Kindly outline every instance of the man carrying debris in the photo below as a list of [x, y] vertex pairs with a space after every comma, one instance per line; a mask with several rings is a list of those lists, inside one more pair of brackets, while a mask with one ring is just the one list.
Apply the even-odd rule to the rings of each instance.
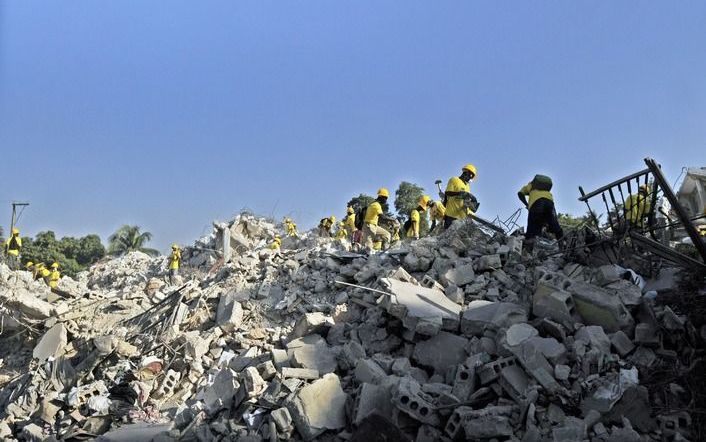
[[[533, 247], [535, 237], [541, 234], [542, 230], [546, 227], [549, 232], [554, 234], [559, 241], [563, 238], [563, 231], [558, 221], [553, 200], [553, 196], [550, 191], [553, 185], [551, 178], [543, 175], [536, 175], [533, 180], [518, 191], [518, 197], [528, 210], [527, 231], [525, 237], [527, 250], [531, 251]], [[528, 195], [529, 201], [526, 200]]]
[[427, 211], [428, 205], [430, 201], [430, 197], [424, 194], [420, 199], [416, 208], [411, 211], [409, 220], [405, 223], [404, 227], [407, 238], [419, 239], [420, 235], [419, 231], [420, 227], [421, 214]]
[[363, 235], [366, 247], [369, 251], [373, 251], [375, 242], [380, 242], [380, 248], [384, 250], [389, 244], [391, 240], [391, 233], [378, 225], [380, 220], [394, 221], [384, 214], [383, 206], [386, 205], [389, 197], [389, 191], [385, 188], [379, 188], [377, 195], [377, 199], [366, 208], [363, 229]]
[[289, 218], [285, 218], [284, 221], [285, 228], [286, 230], [287, 236], [292, 237], [296, 237], [298, 236], [297, 227], [295, 223]]
[[475, 179], [477, 175], [476, 167], [472, 164], [467, 164], [462, 169], [462, 174], [458, 177], [453, 177], [449, 180], [445, 191], [446, 203], [446, 211], [444, 219], [444, 229], [448, 228], [455, 220], [462, 220], [468, 217], [471, 212], [471, 208], [467, 206], [466, 201], [471, 199], [470, 188], [469, 182]]
[[641, 229], [645, 227], [644, 220], [649, 216], [651, 208], [650, 194], [648, 185], [644, 184], [639, 187], [637, 195], [630, 194], [625, 202], [625, 215], [629, 224], [632, 228]]
[[5, 243], [5, 249], [8, 259], [8, 265], [11, 270], [19, 270], [20, 260], [19, 256], [22, 246], [22, 240], [20, 236], [20, 232], [18, 228], [12, 228], [11, 236]]
[[318, 228], [319, 232], [319, 236], [328, 238], [332, 237], [332, 229], [336, 221], [336, 217], [332, 215], [331, 217], [321, 219]]
[[443, 225], [446, 209], [441, 201], [435, 201], [433, 200], [429, 202], [429, 210], [430, 218], [432, 223], [430, 227], [430, 234], [434, 233], [434, 232], [438, 222], [439, 226]]
[[348, 206], [347, 210], [347, 214], [343, 221], [349, 240], [353, 243], [355, 233], [357, 229], [356, 228], [356, 215], [353, 207]]
[[177, 244], [172, 244], [172, 251], [169, 260], [169, 281], [171, 285], [175, 284], [176, 276], [178, 275], [178, 271], [180, 267], [181, 257], [181, 250]]

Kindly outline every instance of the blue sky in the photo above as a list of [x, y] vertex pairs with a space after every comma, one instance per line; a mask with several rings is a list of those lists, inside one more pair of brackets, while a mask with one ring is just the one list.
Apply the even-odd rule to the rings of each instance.
[[380, 185], [394, 189], [402, 179], [418, 183], [435, 197], [434, 181], [456, 175], [463, 163], [474, 162], [480, 173], [471, 190], [480, 198], [482, 217], [508, 216], [520, 206], [515, 192], [537, 172], [554, 177], [558, 211], [584, 213], [584, 207], [576, 201], [578, 184], [589, 190], [642, 167], [645, 155], [657, 158], [671, 180], [678, 176], [682, 166], [706, 164], [706, 2], [573, 2], [375, 1], [336, 2], [210, 1], [141, 1], [4, 2], [0, 2], [0, 147], [3, 183], [0, 187], [0, 224], [8, 228], [11, 200], [31, 201], [20, 222], [25, 234], [50, 229], [61, 235], [100, 234], [104, 239], [123, 223], [138, 224], [154, 233], [156, 246], [163, 250], [173, 241], [188, 243], [210, 230], [211, 219], [226, 219], [245, 207], [266, 215], [292, 215], [305, 227], [330, 214], [343, 215], [346, 201], [359, 192], [373, 193]]

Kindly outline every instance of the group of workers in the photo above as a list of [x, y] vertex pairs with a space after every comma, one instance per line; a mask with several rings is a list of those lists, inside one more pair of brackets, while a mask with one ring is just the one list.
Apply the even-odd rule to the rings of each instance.
[[[380, 188], [374, 201], [357, 212], [353, 207], [348, 207], [346, 217], [338, 223], [334, 215], [319, 220], [318, 236], [349, 241], [353, 244], [361, 245], [371, 251], [385, 249], [392, 243], [400, 239], [400, 233], [408, 239], [419, 239], [421, 235], [420, 229], [422, 217], [428, 212], [431, 223], [429, 235], [437, 234], [451, 226], [454, 222], [463, 220], [474, 215], [479, 203], [470, 191], [470, 182], [477, 178], [477, 168], [472, 164], [466, 164], [461, 169], [461, 174], [450, 178], [440, 200], [434, 200], [427, 195], [423, 195], [415, 208], [410, 211], [407, 221], [401, 227], [398, 221], [388, 214], [388, 200], [391, 194], [387, 188]], [[552, 234], [560, 241], [563, 236], [563, 230], [559, 224], [551, 191], [552, 183], [551, 178], [538, 174], [533, 180], [519, 190], [518, 196], [529, 212], [525, 240], [530, 248], [535, 238], [545, 230]], [[290, 218], [285, 218], [283, 222], [287, 236], [298, 237], [296, 226]], [[270, 245], [270, 249], [279, 249], [283, 240], [278, 235]]]
[[[61, 278], [58, 262], [54, 262], [48, 267], [43, 262], [35, 263], [31, 261], [27, 261], [24, 266], [25, 270], [31, 272], [34, 280], [42, 279], [51, 289], [56, 289]], [[11, 270], [19, 270], [21, 263], [22, 240], [20, 236], [20, 230], [16, 227], [11, 228], [11, 236], [5, 242], [4, 247], [8, 265]]]

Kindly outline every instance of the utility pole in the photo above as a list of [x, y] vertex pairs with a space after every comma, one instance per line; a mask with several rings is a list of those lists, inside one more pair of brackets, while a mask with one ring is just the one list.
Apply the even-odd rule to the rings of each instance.
[[9, 235], [12, 235], [12, 230], [15, 226], [15, 222], [17, 221], [17, 208], [20, 207], [25, 208], [23, 207], [29, 206], [29, 202], [19, 202], [15, 201], [11, 203], [12, 205], [12, 216], [10, 230]]

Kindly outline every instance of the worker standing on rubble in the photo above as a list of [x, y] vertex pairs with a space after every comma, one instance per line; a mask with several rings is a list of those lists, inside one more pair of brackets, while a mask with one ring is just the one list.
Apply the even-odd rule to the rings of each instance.
[[44, 263], [36, 263], [33, 268], [33, 278], [36, 282], [38, 279], [43, 278], [47, 275], [44, 275], [44, 271], [47, 271]]
[[46, 279], [48, 286], [52, 289], [56, 289], [61, 278], [61, 275], [59, 271], [59, 264], [55, 261], [51, 266], [51, 272], [49, 272], [48, 279]]
[[407, 238], [418, 239], [420, 238], [420, 226], [421, 214], [426, 212], [430, 201], [430, 196], [425, 195], [420, 198], [417, 207], [410, 212], [410, 216], [409, 220], [405, 223], [404, 227]]
[[343, 221], [349, 240], [353, 243], [356, 230], [357, 230], [355, 225], [356, 223], [356, 215], [353, 207], [348, 206], [347, 209], [347, 214]]
[[453, 177], [449, 180], [445, 191], [446, 203], [446, 210], [444, 220], [444, 229], [448, 228], [454, 221], [466, 219], [471, 212], [471, 208], [466, 206], [466, 201], [472, 197], [470, 193], [470, 181], [474, 180], [477, 175], [476, 167], [472, 164], [467, 164], [462, 169], [462, 174], [457, 177]]
[[625, 215], [629, 224], [633, 228], [642, 229], [645, 225], [644, 220], [649, 216], [651, 209], [650, 192], [647, 184], [644, 184], [639, 187], [637, 195], [629, 195], [625, 202]]
[[177, 244], [172, 244], [172, 251], [169, 260], [169, 283], [173, 285], [174, 284], [180, 267], [181, 259], [181, 250]]
[[559, 224], [551, 191], [553, 184], [551, 178], [543, 175], [536, 175], [533, 180], [518, 191], [518, 197], [528, 210], [527, 231], [525, 237], [526, 249], [531, 252], [533, 248], [535, 238], [541, 233], [545, 226], [549, 232], [554, 234], [559, 241], [563, 238], [563, 230]]
[[391, 233], [378, 225], [380, 219], [389, 219], [384, 213], [383, 206], [386, 205], [389, 197], [389, 191], [385, 188], [379, 188], [377, 195], [377, 199], [366, 208], [363, 226], [363, 235], [366, 247], [370, 251], [374, 251], [374, 242], [380, 242], [380, 249], [385, 249], [390, 242], [391, 238]]
[[346, 229], [345, 221], [341, 221], [338, 226], [335, 237], [336, 239], [341, 241], [347, 239], [348, 237], [348, 233]]
[[22, 241], [19, 229], [15, 227], [11, 231], [11, 237], [5, 241], [5, 249], [8, 259], [8, 265], [11, 270], [18, 270], [20, 263], [20, 254], [22, 246]]
[[430, 234], [433, 234], [437, 226], [437, 221], [440, 226], [443, 225], [446, 209], [441, 201], [435, 201], [433, 200], [429, 202], [429, 210], [430, 218], [432, 223], [430, 227]]
[[327, 218], [323, 218], [320, 222], [318, 228], [319, 232], [319, 236], [324, 237], [328, 237], [328, 238], [332, 237], [332, 229], [335, 225], [336, 217], [333, 215]]
[[293, 220], [289, 218], [285, 218], [284, 223], [287, 235], [287, 236], [292, 237], [296, 237], [298, 236], [297, 227]]

